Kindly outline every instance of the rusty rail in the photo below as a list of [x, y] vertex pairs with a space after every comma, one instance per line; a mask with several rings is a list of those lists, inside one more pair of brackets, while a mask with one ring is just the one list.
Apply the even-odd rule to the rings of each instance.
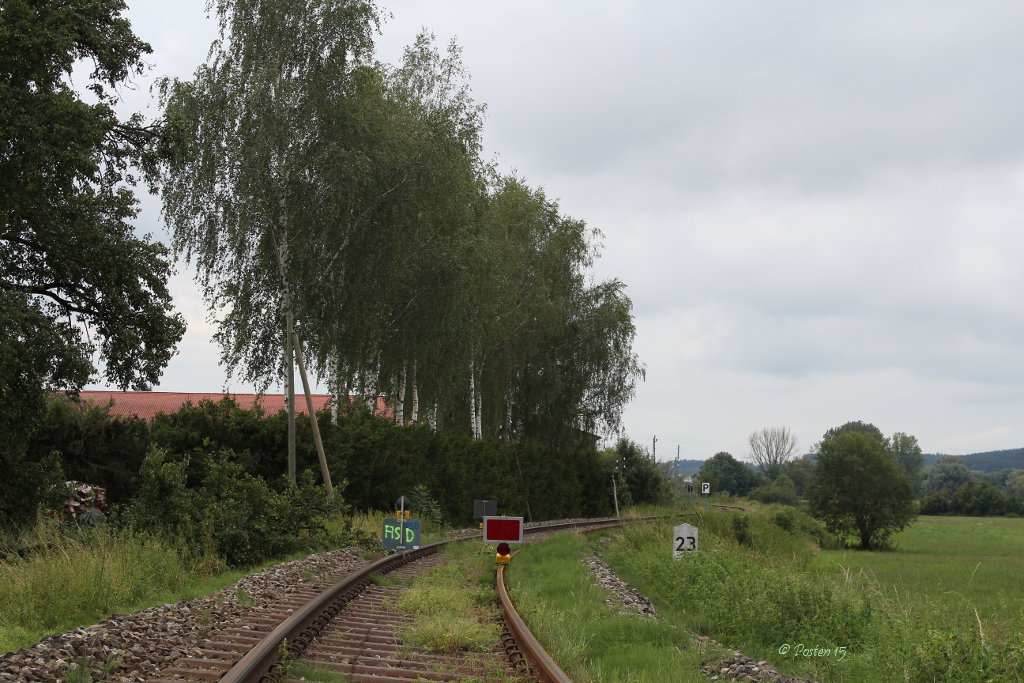
[[516, 652], [522, 655], [530, 665], [534, 676], [539, 680], [548, 683], [571, 683], [571, 680], [536, 639], [518, 614], [507, 592], [504, 581], [505, 565], [498, 565], [496, 584], [502, 611], [505, 615], [505, 622], [515, 642], [505, 644], [506, 650], [510, 657], [514, 657]]
[[251, 649], [228, 671], [220, 679], [220, 683], [253, 683], [279, 680], [280, 657], [286, 650], [290, 658], [299, 657], [333, 617], [367, 585], [375, 574], [385, 573], [410, 562], [435, 552], [449, 541], [440, 541], [403, 554], [384, 557], [335, 585], [294, 613]]
[[[303, 606], [275, 628], [250, 650], [219, 679], [221, 683], [272, 683], [282, 680], [281, 656], [286, 653], [289, 660], [299, 658], [333, 618], [368, 585], [375, 574], [383, 574], [435, 552], [450, 541], [440, 541], [400, 555], [387, 556], [346, 578]], [[499, 567], [497, 588], [507, 624], [516, 642], [506, 646], [514, 663], [516, 646], [537, 675], [548, 681], [570, 681], [533, 636], [512, 605], [504, 585], [504, 567]], [[628, 521], [649, 521], [655, 517], [644, 517], [634, 519], [606, 518], [584, 522], [573, 522], [526, 528], [526, 534], [574, 529], [595, 530], [619, 526]]]

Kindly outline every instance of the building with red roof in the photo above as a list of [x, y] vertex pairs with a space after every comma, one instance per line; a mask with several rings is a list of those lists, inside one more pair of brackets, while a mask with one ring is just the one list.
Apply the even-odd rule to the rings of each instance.
[[[197, 405], [203, 401], [218, 402], [229, 395], [242, 409], [253, 409], [258, 403], [266, 414], [273, 414], [285, 409], [285, 394], [237, 394], [190, 392], [129, 391], [81, 390], [78, 395], [84, 400], [100, 404], [111, 402], [110, 416], [136, 416], [149, 422], [158, 412], [174, 413], [187, 403]], [[318, 412], [328, 407], [333, 399], [331, 394], [312, 394], [314, 410]], [[386, 418], [393, 418], [393, 412], [383, 396], [376, 399], [376, 415]], [[307, 405], [304, 394], [296, 393], [296, 413], [307, 414]], [[350, 405], [359, 401], [360, 397], [348, 396]]]

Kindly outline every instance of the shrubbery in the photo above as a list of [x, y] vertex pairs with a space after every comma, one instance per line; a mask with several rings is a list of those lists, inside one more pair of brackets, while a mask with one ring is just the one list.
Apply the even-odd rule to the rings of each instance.
[[973, 516], [989, 516], [1024, 515], [1024, 500], [1006, 495], [997, 487], [985, 482], [968, 482], [957, 489], [952, 495], [939, 491], [932, 491], [921, 503], [919, 513], [925, 515], [939, 515], [943, 514]]
[[[474, 498], [498, 499], [501, 513], [529, 515], [536, 519], [607, 514], [612, 510], [609, 463], [599, 457], [592, 440], [582, 434], [548, 446], [525, 443], [507, 445], [433, 430], [424, 425], [399, 426], [356, 409], [333, 424], [327, 411], [318, 415], [330, 471], [345, 502], [357, 509], [388, 510], [399, 495], [410, 495], [419, 483], [430, 489], [443, 517], [451, 523], [470, 522]], [[49, 413], [47, 436], [40, 435], [33, 447], [35, 460], [57, 450], [66, 464], [102, 459], [104, 470], [89, 470], [73, 465], [66, 476], [102, 486], [114, 475], [125, 485], [107, 493], [111, 503], [126, 505], [140, 492], [139, 468], [151, 445], [162, 448], [168, 461], [184, 462], [185, 486], [196, 489], [207, 474], [210, 461], [219, 459], [225, 450], [233, 452], [233, 460], [247, 473], [272, 483], [286, 469], [286, 416], [283, 411], [267, 416], [260, 409], [242, 410], [231, 398], [185, 405], [175, 413], [158, 415], [151, 424], [110, 416], [105, 407], [78, 408], [59, 396], [60, 406]], [[318, 461], [308, 420], [297, 421], [297, 468], [318, 471]], [[131, 433], [131, 439], [118, 441], [120, 451], [104, 443], [110, 434]], [[642, 497], [649, 488], [660, 493], [657, 482], [630, 482]], [[648, 472], [637, 463], [633, 477]], [[78, 452], [94, 455], [79, 459]]]
[[748, 546], [752, 544], [752, 538], [750, 528], [750, 519], [749, 515], [739, 512], [734, 512], [731, 516], [731, 523], [735, 540], [742, 545]]
[[798, 501], [796, 486], [793, 482], [787, 475], [783, 474], [778, 477], [768, 485], [760, 486], [750, 491], [748, 498], [765, 503], [775, 503], [792, 506], [797, 505]]
[[[61, 395], [51, 399], [46, 418], [48, 428], [36, 434], [29, 460], [50, 463], [52, 481], [69, 478], [107, 487], [116, 522], [186, 541], [193, 550], [220, 553], [229, 564], [251, 563], [275, 553], [324, 542], [326, 532], [319, 528], [326, 502], [313, 478], [292, 488], [281, 479], [286, 466], [286, 414], [265, 415], [260, 409], [243, 410], [231, 398], [186, 405], [173, 414], [160, 414], [150, 423], [110, 416], [108, 406], [78, 405]], [[418, 485], [430, 492], [429, 500], [421, 495], [414, 513], [455, 524], [470, 522], [474, 498], [497, 499], [500, 513], [539, 519], [606, 515], [612, 511], [611, 472], [615, 462], [599, 455], [592, 440], [584, 435], [570, 436], [548, 446], [527, 443], [505, 444], [434, 431], [423, 425], [399, 426], [356, 409], [334, 424], [326, 412], [320, 414], [321, 431], [337, 497], [357, 509], [388, 510], [399, 495], [413, 496]], [[664, 478], [641, 455], [631, 453], [626, 472], [638, 502], [654, 502], [665, 490]], [[319, 471], [309, 421], [300, 420], [297, 426], [297, 469]]]
[[195, 555], [211, 551], [231, 566], [247, 566], [302, 550], [322, 549], [343, 539], [331, 538], [324, 523], [332, 508], [323, 489], [315, 485], [308, 474], [296, 486], [282, 479], [276, 491], [266, 481], [245, 471], [232, 451], [222, 450], [206, 461], [205, 472], [198, 486], [190, 487], [186, 474], [189, 464], [188, 456], [174, 458], [155, 446], [143, 462], [139, 494], [130, 505], [115, 513], [115, 523], [182, 542]]

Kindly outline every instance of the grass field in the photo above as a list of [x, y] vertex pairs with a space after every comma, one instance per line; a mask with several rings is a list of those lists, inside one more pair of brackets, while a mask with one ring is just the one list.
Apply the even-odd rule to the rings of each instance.
[[[537, 617], [539, 630], [568, 640], [566, 661], [574, 662], [582, 680], [691, 680], [697, 666], [686, 633], [704, 634], [757, 659], [768, 659], [778, 670], [824, 682], [927, 681], [1024, 681], [1024, 617], [1023, 613], [1024, 519], [922, 518], [898, 537], [896, 549], [888, 552], [820, 551], [810, 540], [814, 523], [802, 515], [785, 531], [776, 522], [780, 510], [768, 507], [737, 521], [738, 514], [714, 511], [689, 520], [700, 529], [700, 553], [676, 562], [670, 559], [671, 522], [643, 524], [610, 534], [610, 541], [562, 545], [559, 550], [578, 557], [563, 558], [526, 547], [513, 573]], [[663, 621], [657, 638], [635, 619], [609, 616], [586, 577], [580, 577], [578, 554], [599, 548], [618, 574], [653, 600]], [[560, 577], [576, 576], [577, 585], [559, 585]], [[669, 669], [642, 669], [648, 661]], [[525, 565], [537, 562], [543, 569], [529, 572]], [[624, 618], [630, 623], [608, 628]]]
[[984, 629], [1024, 631], [1024, 519], [1010, 518], [936, 517], [918, 517], [913, 525], [896, 536], [894, 550], [878, 552], [842, 551], [821, 551], [808, 566], [821, 575], [845, 580], [848, 574], [864, 589], [873, 586], [911, 610], [927, 614], [927, 621], [936, 627], [959, 629], [977, 628], [979, 618]]

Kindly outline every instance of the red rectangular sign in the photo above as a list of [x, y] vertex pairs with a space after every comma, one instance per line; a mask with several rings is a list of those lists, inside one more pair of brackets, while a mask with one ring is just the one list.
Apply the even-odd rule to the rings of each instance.
[[504, 542], [511, 543], [521, 543], [523, 539], [523, 517], [488, 517], [484, 516], [483, 521], [483, 542], [492, 543]]

